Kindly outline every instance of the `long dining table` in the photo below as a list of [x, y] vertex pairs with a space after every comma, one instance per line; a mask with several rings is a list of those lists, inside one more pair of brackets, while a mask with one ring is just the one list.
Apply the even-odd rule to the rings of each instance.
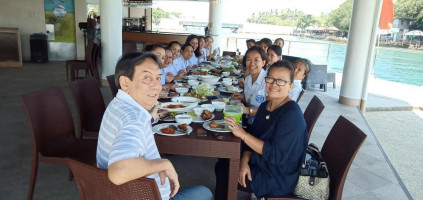
[[[237, 199], [237, 191], [239, 168], [241, 145], [241, 140], [233, 135], [231, 132], [221, 133], [206, 130], [207, 135], [203, 136], [198, 134], [198, 129], [204, 129], [201, 123], [191, 123], [190, 126], [194, 129], [189, 135], [177, 136], [167, 136], [155, 134], [155, 139], [159, 152], [163, 154], [169, 154], [193, 156], [217, 158], [224, 158], [229, 159], [229, 165], [228, 190], [227, 199]], [[223, 111], [216, 111], [212, 113], [215, 115], [215, 120], [223, 119]]]

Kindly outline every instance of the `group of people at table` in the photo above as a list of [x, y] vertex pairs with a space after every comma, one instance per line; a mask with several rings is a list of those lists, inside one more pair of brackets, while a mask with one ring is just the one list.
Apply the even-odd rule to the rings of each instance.
[[[167, 47], [155, 44], [147, 46], [144, 52], [135, 52], [124, 54], [117, 63], [115, 73], [115, 80], [119, 89], [116, 96], [107, 107], [100, 127], [97, 151], [97, 167], [107, 170], [110, 181], [118, 185], [142, 177], [146, 177], [155, 179], [163, 199], [179, 200], [184, 199], [207, 200], [214, 199], [210, 189], [204, 186], [194, 186], [181, 190], [177, 173], [169, 160], [161, 158], [154, 139], [152, 123], [164, 113], [159, 112], [156, 103], [159, 98], [167, 97], [169, 91], [177, 87], [173, 80], [182, 79], [191, 69], [198, 68], [200, 63], [215, 58], [216, 51], [210, 52], [214, 38], [190, 35], [183, 45], [176, 41], [169, 43]], [[309, 60], [301, 59], [293, 63], [282, 60], [283, 39], [278, 38], [273, 45], [270, 39], [264, 38], [257, 43], [253, 40], [246, 40], [248, 49], [243, 56], [236, 56], [241, 60], [245, 79], [240, 79], [238, 84], [244, 88], [243, 93], [233, 93], [230, 98], [242, 101], [238, 104], [243, 107], [243, 111], [248, 117], [248, 124], [245, 129], [231, 117], [225, 117], [224, 121], [235, 136], [243, 140], [238, 182], [240, 189], [254, 194], [258, 197], [287, 195], [293, 192], [297, 182], [301, 166], [304, 160], [308, 141], [307, 128], [302, 111], [295, 101], [302, 90], [301, 81], [311, 69]], [[215, 199], [226, 199], [228, 179], [228, 160], [220, 158], [215, 167], [216, 180]]]

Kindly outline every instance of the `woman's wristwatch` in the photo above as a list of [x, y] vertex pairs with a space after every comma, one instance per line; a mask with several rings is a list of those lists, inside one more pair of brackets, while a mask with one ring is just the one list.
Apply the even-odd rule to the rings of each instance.
[[249, 110], [249, 114], [252, 114], [253, 112], [253, 110], [250, 106]]

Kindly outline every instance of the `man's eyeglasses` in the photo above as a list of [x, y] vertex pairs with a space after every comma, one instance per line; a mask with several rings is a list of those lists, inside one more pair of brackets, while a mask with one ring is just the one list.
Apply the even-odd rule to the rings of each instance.
[[273, 84], [276, 80], [276, 84], [279, 86], [284, 86], [288, 83], [292, 83], [290, 81], [286, 81], [281, 79], [276, 79], [269, 77], [265, 77], [265, 82], [271, 84]]

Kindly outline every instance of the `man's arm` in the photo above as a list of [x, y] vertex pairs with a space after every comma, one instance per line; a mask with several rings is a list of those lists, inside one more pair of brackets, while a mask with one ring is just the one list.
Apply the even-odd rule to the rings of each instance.
[[[113, 163], [109, 165], [108, 172], [108, 176], [110, 181], [116, 185], [120, 185], [135, 179], [157, 173], [162, 172], [162, 174], [169, 178], [171, 186], [171, 198], [175, 195], [179, 189], [180, 185], [179, 186], [178, 176], [172, 164], [169, 160], [165, 159], [159, 159], [149, 160], [142, 157], [135, 158], [129, 158], [120, 160]], [[161, 177], [161, 184], [164, 185], [164, 177]]]

